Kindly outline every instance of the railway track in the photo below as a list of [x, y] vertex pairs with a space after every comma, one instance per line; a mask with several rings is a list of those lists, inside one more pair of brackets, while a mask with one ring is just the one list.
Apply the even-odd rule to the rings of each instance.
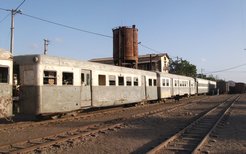
[[[93, 117], [101, 116], [105, 116], [106, 114], [117, 113], [128, 110], [130, 110], [133, 108], [124, 108], [121, 107], [117, 108], [112, 108], [101, 110], [94, 111], [90, 113], [86, 112], [87, 113], [80, 113], [74, 116], [63, 117], [58, 119], [54, 119], [41, 121], [36, 122], [32, 121], [26, 122], [17, 122], [9, 124], [7, 124], [4, 126], [0, 127], [0, 131], [5, 131], [9, 129], [20, 129], [32, 127], [37, 127], [43, 125], [54, 124], [63, 122], [68, 121], [78, 120], [87, 119]], [[152, 111], [155, 112], [160, 112], [163, 110], [167, 111], [168, 112], [172, 111], [179, 107], [184, 106], [184, 105], [193, 103], [198, 102], [209, 98], [207, 97], [203, 97], [201, 98], [196, 99], [198, 98], [187, 99], [185, 100], [181, 103], [176, 104], [171, 107], [164, 108], [160, 107], [160, 109], [156, 111]], [[151, 106], [160, 106], [159, 102], [154, 104], [151, 104]], [[144, 108], [149, 106], [138, 106], [138, 108]], [[145, 114], [147, 113], [142, 113]]]
[[94, 136], [98, 133], [103, 133], [108, 130], [112, 130], [117, 129], [124, 127], [123, 123], [118, 123], [116, 124], [104, 124], [103, 126], [100, 124], [90, 125], [79, 128], [61, 132], [56, 134], [38, 138], [22, 141], [17, 143], [4, 145], [0, 146], [0, 153], [18, 153], [37, 152], [41, 152], [43, 148], [47, 148], [51, 146], [58, 147], [60, 147], [63, 142], [72, 143], [77, 139], [84, 139], [88, 136]]
[[58, 132], [54, 134], [37, 138], [27, 139], [29, 140], [24, 140], [14, 143], [4, 145], [0, 145], [0, 153], [18, 153], [35, 152], [39, 152], [43, 150], [41, 149], [52, 147], [54, 146], [57, 147], [61, 146], [64, 143], [71, 143], [75, 142], [76, 139], [84, 140], [86, 137], [95, 136], [100, 133], [105, 133], [105, 131], [113, 130], [115, 129], [119, 129], [126, 126], [127, 125], [123, 122], [129, 119], [131, 119], [158, 114], [162, 112], [174, 111], [174, 110], [180, 108], [178, 107], [189, 105], [193, 103], [196, 103], [196, 101], [192, 101], [194, 102], [184, 103], [178, 104], [174, 106], [167, 109], [165, 108], [161, 108], [151, 111], [136, 114], [130, 115], [126, 117], [115, 119], [101, 123], [93, 124], [77, 128], [64, 131]]
[[172, 136], [152, 149], [146, 154], [167, 153], [201, 153], [200, 149], [206, 142], [210, 135], [230, 109], [231, 106], [236, 102], [237, 102], [240, 97], [241, 96], [237, 96], [230, 99], [229, 99], [218, 105], [213, 108], [204, 114], [198, 117], [197, 119], [187, 126], [180, 131], [176, 133]]

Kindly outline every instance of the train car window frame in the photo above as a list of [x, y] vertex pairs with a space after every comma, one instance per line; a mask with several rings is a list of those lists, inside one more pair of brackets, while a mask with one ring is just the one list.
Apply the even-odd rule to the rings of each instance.
[[106, 86], [106, 75], [99, 74], [98, 77], [98, 85], [101, 86]]
[[134, 86], [139, 86], [139, 82], [138, 77], [134, 77], [133, 82], [134, 82]]
[[116, 86], [116, 76], [114, 75], [109, 75], [109, 86]]
[[149, 79], [148, 82], [149, 82], [149, 86], [152, 86], [152, 79]]
[[62, 85], [73, 85], [74, 81], [73, 82], [74, 77], [73, 72], [62, 72]]
[[57, 85], [57, 72], [55, 71], [48, 70], [44, 70], [43, 73], [43, 85]]
[[126, 86], [132, 86], [132, 77], [126, 77]]
[[86, 85], [89, 86], [90, 84], [90, 74], [88, 72], [86, 75]]
[[154, 86], [157, 86], [157, 81], [158, 80], [154, 79], [153, 78]]
[[7, 83], [8, 85], [9, 82], [9, 78], [8, 80], [9, 76], [9, 67], [4, 67], [0, 66], [0, 83]]
[[179, 80], [175, 79], [174, 82], [174, 87], [178, 87], [179, 85]]
[[85, 85], [83, 86], [87, 85], [85, 83], [85, 74], [83, 73], [81, 73], [81, 85]]
[[166, 79], [166, 87], [169, 87], [170, 85], [170, 80], [168, 79]]
[[164, 79], [162, 79], [162, 86], [165, 87], [166, 85], [166, 80]]
[[180, 81], [179, 84], [180, 87], [183, 87], [184, 83], [183, 81]]
[[118, 76], [118, 86], [124, 86], [124, 76]]

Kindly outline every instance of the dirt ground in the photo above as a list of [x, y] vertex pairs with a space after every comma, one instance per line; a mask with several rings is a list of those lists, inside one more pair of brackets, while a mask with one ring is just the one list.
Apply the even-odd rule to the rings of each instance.
[[[201, 101], [190, 106], [181, 107], [177, 110], [168, 113], [154, 114], [154, 115], [130, 119], [124, 122], [123, 128], [115, 129], [96, 134], [80, 139], [74, 140], [73, 143], [65, 143], [58, 147], [53, 147], [42, 151], [41, 153], [52, 153], [71, 154], [75, 153], [98, 154], [115, 153], [119, 154], [132, 153], [132, 154], [145, 153], [176, 132], [191, 122], [199, 113], [203, 112], [206, 107], [208, 109], [217, 104], [222, 100], [223, 96], [212, 96], [212, 99], [208, 101]], [[224, 119], [224, 121], [221, 127], [217, 128], [208, 142], [201, 150], [207, 153], [246, 153], [246, 93], [240, 99], [233, 107], [228, 117]], [[53, 133], [59, 131], [61, 131], [82, 125], [84, 123], [80, 121], [72, 121], [68, 122], [63, 122], [59, 124], [53, 124], [30, 128], [17, 129], [13, 129], [0, 132], [1, 138], [0, 143], [5, 144], [20, 140], [24, 138], [32, 138]], [[120, 115], [120, 113], [112, 115], [114, 117]], [[98, 121], [100, 118], [93, 120]], [[124, 112], [128, 114], [128, 110]], [[93, 122], [92, 118], [90, 121]], [[134, 111], [129, 110], [130, 112]]]
[[[121, 154], [130, 153], [134, 154], [141, 153], [145, 153], [149, 150], [174, 132], [177, 131], [188, 123], [189, 115], [193, 115], [197, 113], [193, 112], [187, 112], [187, 110], [180, 110], [172, 114], [173, 116], [160, 115], [151, 117], [142, 118], [128, 122], [125, 128], [119, 130], [115, 130], [94, 136], [94, 137], [79, 141], [74, 145], [64, 145], [64, 147], [56, 150], [54, 149], [48, 152], [57, 153], [61, 153], [65, 154], [70, 153], [86, 153], [90, 154], [97, 153], [116, 153]], [[224, 126], [215, 130], [214, 137], [209, 139], [209, 143], [207, 143], [205, 147], [201, 149], [207, 153], [246, 153], [246, 95], [244, 95], [232, 108], [230, 116], [226, 120], [225, 118]], [[193, 110], [199, 110], [199, 107], [194, 107]]]
[[233, 106], [230, 114], [228, 118], [226, 118], [221, 128], [217, 128], [215, 131], [214, 136], [210, 138], [209, 143], [201, 150], [211, 153], [232, 153], [239, 154], [246, 153], [246, 95], [243, 95], [239, 101]]

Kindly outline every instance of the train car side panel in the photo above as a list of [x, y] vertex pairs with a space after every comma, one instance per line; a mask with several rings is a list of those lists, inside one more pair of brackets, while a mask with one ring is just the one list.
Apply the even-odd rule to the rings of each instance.
[[197, 86], [197, 94], [207, 94], [209, 91], [209, 81], [204, 79], [196, 78]]
[[9, 52], [1, 51], [0, 49], [0, 118], [12, 116], [12, 105], [13, 107], [12, 98], [12, 91], [13, 69], [13, 63], [12, 56]]
[[137, 102], [144, 101], [145, 99], [145, 90], [143, 80], [141, 74], [133, 74], [124, 71], [124, 68], [120, 68], [123, 70], [119, 72], [113, 70], [109, 72], [108, 71], [98, 70], [93, 70], [92, 72], [93, 76], [92, 93], [92, 106], [96, 107], [109, 106], [119, 105]]
[[41, 109], [41, 113], [48, 113], [65, 112], [79, 109], [80, 107], [80, 87], [78, 86], [42, 86], [41, 91], [42, 96], [41, 103], [42, 101]]

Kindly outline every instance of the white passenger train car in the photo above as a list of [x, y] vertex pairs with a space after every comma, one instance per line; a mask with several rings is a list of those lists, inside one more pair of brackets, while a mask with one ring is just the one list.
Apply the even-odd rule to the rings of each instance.
[[[14, 63], [15, 73], [18, 74], [18, 79], [20, 86], [18, 109], [20, 113], [37, 115], [42, 114], [54, 114], [68, 112], [85, 108], [113, 106], [150, 101], [157, 101], [163, 99], [175, 97], [195, 95], [197, 93], [202, 94], [208, 93], [210, 89], [216, 88], [216, 82], [197, 78], [196, 81], [194, 78], [166, 73], [146, 71], [110, 65], [91, 62], [85, 62], [52, 56], [42, 55], [23, 55], [23, 56], [14, 56]], [[5, 60], [1, 59], [0, 68], [1, 71], [0, 76], [1, 87], [5, 86], [8, 87], [8, 91], [3, 91], [7, 88], [0, 88], [0, 98], [2, 99], [6, 93], [10, 101], [11, 100], [12, 92], [12, 62], [9, 58], [7, 64]], [[12, 103], [7, 107], [3, 109], [9, 114], [12, 113]]]
[[200, 94], [207, 94], [209, 91], [209, 80], [198, 78], [196, 78], [197, 88], [197, 93]]
[[66, 112], [83, 108], [94, 107], [114, 106], [119, 105], [158, 99], [157, 92], [157, 75], [155, 72], [151, 72], [127, 68], [90, 62], [84, 62], [62, 58], [43, 55], [27, 55], [23, 56], [15, 56], [14, 61], [19, 71], [19, 77], [21, 86], [20, 101], [20, 112], [26, 114], [49, 114], [53, 113]]
[[195, 82], [194, 78], [178, 75], [166, 73], [160, 73], [159, 71], [158, 76], [158, 88], [159, 98], [162, 99], [178, 96], [188, 96], [193, 95], [196, 93], [196, 89]]
[[12, 116], [12, 91], [13, 73], [13, 63], [12, 54], [9, 52], [5, 51], [2, 49], [0, 49], [0, 118]]

